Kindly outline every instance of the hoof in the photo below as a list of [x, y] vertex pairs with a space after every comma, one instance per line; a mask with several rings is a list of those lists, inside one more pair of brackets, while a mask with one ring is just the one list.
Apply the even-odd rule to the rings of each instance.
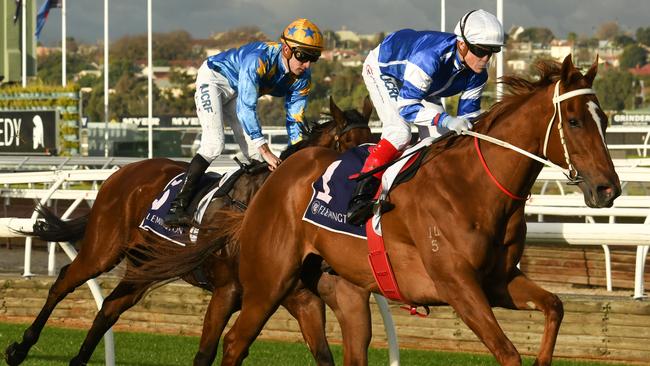
[[21, 364], [27, 356], [27, 351], [21, 350], [18, 343], [14, 342], [6, 348], [5, 353], [5, 360], [9, 366], [13, 366]]
[[69, 363], [70, 366], [86, 366], [87, 364], [87, 362], [85, 362], [78, 360], [78, 357], [74, 357]]

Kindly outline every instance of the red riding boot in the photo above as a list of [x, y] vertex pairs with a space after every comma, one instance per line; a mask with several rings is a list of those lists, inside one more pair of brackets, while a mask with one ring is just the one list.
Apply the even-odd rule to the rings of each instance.
[[[372, 215], [373, 199], [380, 185], [384, 170], [382, 170], [358, 182], [348, 207], [347, 218], [347, 222], [353, 225], [362, 226]], [[382, 139], [371, 151], [360, 173], [362, 174], [372, 170], [389, 162], [398, 154], [398, 150], [386, 139]]]

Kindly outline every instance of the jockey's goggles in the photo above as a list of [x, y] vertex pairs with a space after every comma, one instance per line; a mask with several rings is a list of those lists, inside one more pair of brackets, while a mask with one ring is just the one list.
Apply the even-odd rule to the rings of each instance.
[[469, 49], [473, 54], [479, 58], [482, 58], [486, 56], [490, 56], [495, 53], [499, 53], [501, 51], [501, 47], [500, 46], [478, 45], [474, 45], [466, 41], [466, 43]]
[[294, 56], [299, 62], [303, 63], [310, 62], [314, 63], [317, 62], [320, 56], [320, 52], [311, 52], [295, 47], [291, 49]]

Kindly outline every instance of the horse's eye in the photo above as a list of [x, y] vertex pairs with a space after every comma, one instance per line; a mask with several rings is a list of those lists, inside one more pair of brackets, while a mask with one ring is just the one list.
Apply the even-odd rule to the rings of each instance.
[[572, 118], [573, 119], [569, 119], [569, 126], [572, 127], [579, 127], [581, 126], [581, 122], [579, 120]]

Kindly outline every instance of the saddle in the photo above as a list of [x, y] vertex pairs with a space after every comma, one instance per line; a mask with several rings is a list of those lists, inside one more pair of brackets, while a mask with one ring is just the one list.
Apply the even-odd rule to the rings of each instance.
[[[268, 169], [268, 163], [255, 160], [253, 160], [249, 163], [243, 163], [235, 158], [235, 160], [239, 165], [239, 169], [232, 173], [224, 175], [214, 172], [209, 172], [204, 175], [206, 177], [206, 181], [200, 183], [200, 187], [187, 208], [188, 212], [193, 213], [196, 211], [200, 203], [208, 193], [216, 189], [211, 199], [228, 196], [241, 176], [245, 174], [254, 175], [258, 174]], [[239, 207], [245, 209], [245, 207]]]

